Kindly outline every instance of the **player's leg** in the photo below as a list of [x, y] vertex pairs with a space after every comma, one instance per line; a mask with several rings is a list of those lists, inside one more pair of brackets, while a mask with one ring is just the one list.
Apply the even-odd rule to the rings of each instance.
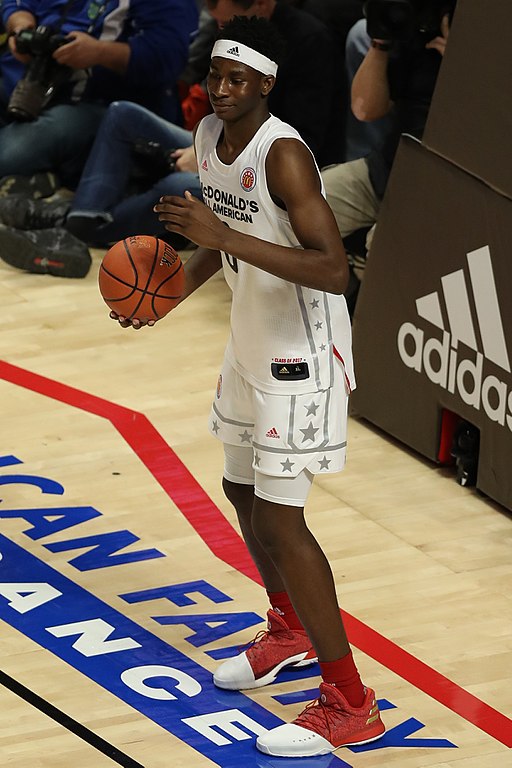
[[[259, 545], [273, 564], [301, 622], [316, 650], [319, 660], [327, 662], [334, 661], [350, 651], [339, 609], [332, 572], [324, 553], [306, 524], [303, 507], [270, 502], [255, 496], [251, 527]], [[274, 488], [281, 478], [271, 478]]]
[[259, 633], [243, 652], [221, 664], [214, 674], [214, 681], [217, 686], [225, 689], [238, 690], [260, 687], [273, 681], [282, 668], [289, 665], [300, 666], [311, 665], [317, 658], [309, 638], [296, 615], [284, 587], [282, 580], [271, 559], [255, 535], [253, 528], [254, 488], [253, 448], [224, 444], [225, 460], [223, 487], [227, 497], [236, 510], [241, 531], [249, 551], [266, 587], [271, 607], [267, 615], [267, 631]]
[[[226, 391], [230, 394], [229, 403], [243, 401], [247, 384], [235, 379], [228, 369], [219, 380], [216, 403], [212, 411], [211, 430], [217, 436], [229, 437], [232, 443], [252, 440], [253, 448], [225, 444], [224, 488], [236, 509], [244, 537], [262, 575], [272, 602], [272, 589], [279, 588], [279, 597], [286, 596], [299, 620], [300, 629], [293, 629], [277, 611], [269, 610], [269, 630], [245, 652], [223, 663], [215, 673], [214, 680], [219, 687], [236, 689], [257, 687], [272, 682], [283, 665], [309, 663], [317, 650], [323, 679], [320, 694], [322, 702], [306, 709], [295, 723], [270, 732], [258, 740], [258, 747], [269, 754], [299, 756], [324, 754], [344, 744], [374, 740], [384, 732], [372, 690], [363, 687], [352, 657], [339, 611], [332, 572], [325, 556], [304, 520], [304, 506], [310, 489], [314, 471], [337, 471], [343, 467], [347, 408], [343, 369], [337, 369], [334, 392], [290, 398], [272, 397], [260, 393], [254, 398], [259, 407], [238, 410], [237, 419], [223, 410]], [[305, 435], [322, 434], [321, 452], [317, 454], [299, 447]], [[319, 425], [332, 424], [327, 445]], [[276, 443], [276, 435], [287, 435], [287, 442]], [[290, 436], [286, 428], [292, 423], [297, 433]], [[295, 475], [287, 472], [294, 466], [299, 467]], [[277, 427], [269, 430], [269, 422]], [[320, 730], [313, 725], [322, 723]]]
[[322, 680], [319, 699], [304, 710], [294, 722], [277, 728], [260, 737], [257, 742], [258, 749], [268, 754], [300, 757], [326, 754], [341, 746], [365, 743], [381, 737], [384, 730], [373, 690], [363, 686], [351, 652], [339, 610], [332, 571], [324, 553], [306, 524], [302, 506], [279, 503], [279, 497], [290, 491], [282, 478], [260, 477], [256, 473], [256, 492], [252, 522], [254, 534], [264, 551], [272, 561], [318, 656]]
[[[224, 492], [236, 511], [241, 531], [252, 558], [257, 567], [269, 596], [284, 593], [288, 595], [294, 612], [299, 618], [299, 624], [287, 621], [296, 628], [306, 631], [323, 661], [333, 661], [350, 651], [338, 606], [332, 572], [326, 557], [305, 521], [303, 504], [311, 486], [313, 476], [306, 469], [295, 478], [274, 478], [256, 472], [258, 490], [255, 496], [253, 484], [243, 484], [251, 482], [254, 474], [251, 449], [225, 445], [225, 468], [223, 482]], [[244, 460], [248, 464], [244, 470]]]
[[[310, 488], [313, 476], [306, 469], [295, 478], [275, 478], [256, 473], [258, 490], [255, 496], [252, 485], [243, 484], [244, 476], [250, 481], [253, 471], [248, 462], [246, 473], [242, 467], [243, 458], [250, 462], [250, 449], [225, 446], [226, 462], [223, 484], [227, 497], [235, 507], [242, 532], [250, 553], [261, 575], [274, 609], [269, 616], [272, 625], [263, 644], [244, 652], [247, 658], [237, 657], [224, 663], [215, 673], [215, 684], [227, 688], [251, 688], [266, 684], [275, 678], [284, 661], [292, 663], [291, 658], [307, 652], [307, 656], [292, 659], [301, 662], [312, 659], [310, 649], [312, 643], [322, 663], [329, 667], [328, 673], [337, 675], [351, 701], [359, 705], [364, 698], [363, 686], [351, 658], [343, 663], [341, 672], [332, 663], [351, 654], [338, 606], [333, 576], [327, 559], [304, 519], [303, 505]], [[297, 635], [294, 648], [296, 653], [287, 653], [283, 658], [279, 655], [276, 631], [285, 632], [290, 630]], [[278, 502], [285, 496], [288, 504]], [[265, 676], [259, 675], [260, 669], [265, 669]]]
[[245, 485], [233, 482], [223, 477], [223, 489], [227, 498], [235, 508], [241, 532], [250, 554], [262, 578], [267, 592], [278, 593], [284, 590], [283, 582], [272, 561], [259, 542], [254, 534], [252, 522], [254, 498], [254, 485]]
[[[226, 494], [236, 510], [242, 534], [267, 590], [271, 609], [268, 614], [269, 629], [264, 638], [238, 656], [223, 663], [215, 672], [214, 681], [219, 687], [234, 689], [258, 687], [274, 680], [279, 670], [287, 664], [306, 664], [315, 659], [316, 654], [287, 591], [279, 570], [254, 531], [255, 504], [263, 505], [263, 500], [300, 509], [294, 517], [302, 521], [303, 530], [307, 531], [302, 515], [302, 509], [310, 489], [313, 475], [309, 472], [299, 472], [294, 476], [282, 475], [272, 478], [272, 473], [281, 473], [282, 451], [287, 449], [279, 436], [279, 447], [273, 434], [288, 435], [287, 424], [297, 422], [299, 427], [304, 426], [298, 413], [318, 412], [318, 419], [324, 423], [319, 397], [318, 406], [313, 404], [310, 395], [305, 396], [305, 400], [279, 396], [272, 398], [256, 396], [253, 388], [226, 363], [219, 378], [215, 402], [211, 411], [210, 428], [212, 434], [223, 441], [225, 457], [223, 486]], [[324, 558], [318, 570], [331, 582], [323, 591], [333, 596], [332, 576]], [[261, 423], [257, 443], [260, 447], [254, 454], [253, 441], [256, 415]], [[332, 619], [341, 635], [343, 631], [339, 612]], [[257, 489], [258, 500], [254, 498], [255, 476], [260, 487], [264, 482], [270, 487]], [[312, 460], [312, 456], [307, 450], [299, 460], [306, 463]], [[260, 463], [264, 464], [269, 475], [254, 470]], [[337, 462], [326, 458], [322, 466], [333, 466]], [[269, 430], [265, 420], [270, 420], [278, 429]], [[341, 432], [336, 437], [340, 445], [344, 445], [344, 436]], [[322, 560], [323, 554], [316, 548], [313, 553]], [[345, 417], [335, 414], [336, 421], [343, 423]], [[316, 543], [312, 536], [308, 541], [314, 549]], [[344, 457], [340, 456], [336, 465], [341, 467]], [[299, 443], [303, 435], [298, 432]], [[297, 413], [290, 412], [296, 406]]]
[[[304, 521], [302, 496], [307, 495], [312, 476], [305, 470], [297, 478], [289, 479], [262, 476], [256, 472], [256, 492], [251, 509], [252, 485], [224, 480], [224, 487], [237, 512], [249, 549], [263, 576], [272, 579], [272, 585], [284, 588], [282, 594], [288, 594], [294, 609], [307, 630], [291, 630], [281, 615], [269, 610], [269, 629], [259, 640], [238, 656], [223, 663], [215, 673], [214, 680], [219, 687], [235, 689], [253, 688], [273, 681], [281, 667], [291, 664], [300, 666], [311, 661], [310, 638], [318, 655], [323, 681], [320, 686], [320, 699], [309, 707], [293, 722], [273, 730], [258, 739], [258, 748], [265, 753], [282, 756], [308, 756], [326, 754], [343, 745], [363, 743], [379, 738], [384, 732], [373, 690], [363, 686], [353, 659], [339, 611], [332, 572], [324, 553]], [[285, 496], [291, 505], [268, 500]]]

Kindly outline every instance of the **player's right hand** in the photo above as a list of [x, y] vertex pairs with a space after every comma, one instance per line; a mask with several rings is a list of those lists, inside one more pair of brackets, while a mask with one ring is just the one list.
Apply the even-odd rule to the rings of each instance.
[[150, 327], [155, 325], [156, 321], [154, 320], [143, 321], [137, 318], [128, 319], [124, 316], [120, 315], [113, 311], [111, 311], [109, 315], [110, 318], [117, 321], [121, 327], [126, 328], [131, 327], [138, 330], [146, 325]]

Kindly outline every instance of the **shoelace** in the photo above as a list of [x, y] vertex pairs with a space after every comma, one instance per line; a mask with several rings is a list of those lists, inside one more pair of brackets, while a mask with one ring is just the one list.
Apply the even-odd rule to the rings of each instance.
[[238, 648], [239, 652], [250, 650], [261, 650], [261, 645], [258, 645], [264, 640], [272, 633], [268, 630], [260, 630], [251, 641], [243, 645]]
[[[331, 727], [330, 719], [332, 716], [332, 708], [327, 706], [319, 697], [308, 704], [305, 708], [299, 715], [294, 722], [298, 725], [314, 731], [322, 736], [326, 726], [329, 736], [328, 740], [333, 744], [333, 733]], [[336, 715], [341, 718], [350, 716], [341, 708], [336, 710]]]

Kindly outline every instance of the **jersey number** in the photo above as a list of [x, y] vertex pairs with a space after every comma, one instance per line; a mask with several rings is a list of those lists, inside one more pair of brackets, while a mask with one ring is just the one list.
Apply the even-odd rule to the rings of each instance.
[[235, 273], [238, 273], [238, 263], [236, 258], [224, 251], [222, 251], [222, 254], [228, 264]]

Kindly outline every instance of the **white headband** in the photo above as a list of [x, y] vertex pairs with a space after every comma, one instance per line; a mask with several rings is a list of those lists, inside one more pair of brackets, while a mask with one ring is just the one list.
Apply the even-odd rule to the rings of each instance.
[[211, 59], [217, 56], [241, 62], [253, 68], [262, 74], [275, 76], [277, 72], [278, 66], [276, 63], [264, 55], [245, 45], [231, 40], [222, 39], [216, 41], [212, 50]]

